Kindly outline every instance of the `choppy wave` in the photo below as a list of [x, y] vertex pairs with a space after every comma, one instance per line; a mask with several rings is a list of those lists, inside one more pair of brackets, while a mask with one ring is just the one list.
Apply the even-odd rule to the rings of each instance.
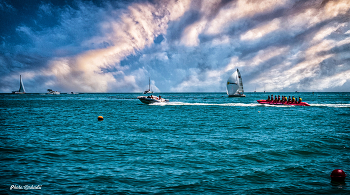
[[[256, 102], [262, 95], [257, 93], [245, 98], [229, 98], [219, 94], [210, 93], [206, 94], [168, 94], [164, 95], [170, 102], [150, 105], [144, 104], [135, 98], [140, 94], [88, 94], [51, 96], [39, 95], [0, 95], [0, 112], [4, 117], [0, 118], [0, 125], [4, 130], [0, 132], [0, 149], [2, 164], [0, 168], [2, 183], [0, 194], [56, 192], [55, 194], [77, 193], [94, 194], [104, 193], [125, 194], [196, 194], [200, 193], [231, 194], [350, 194], [346, 184], [332, 185], [330, 175], [333, 169], [340, 168], [346, 172], [350, 170], [348, 153], [350, 136], [349, 116], [350, 96], [340, 95], [336, 97], [333, 93], [312, 94], [308, 93], [300, 93], [305, 101], [312, 103], [310, 107], [298, 106], [264, 105]], [[42, 185], [41, 191], [29, 190], [10, 190], [10, 186], [15, 184], [24, 185]], [[97, 116], [103, 116], [104, 120], [98, 121]]]

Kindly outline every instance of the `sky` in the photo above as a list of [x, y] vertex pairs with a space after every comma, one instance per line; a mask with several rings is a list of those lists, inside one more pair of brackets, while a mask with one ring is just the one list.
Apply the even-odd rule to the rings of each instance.
[[73, 1], [63, 0], [0, 0], [0, 93], [8, 93], [19, 88], [19, 76], [21, 75], [27, 93], [40, 93], [50, 89], [65, 92], [141, 92], [148, 89], [148, 80], [151, 79], [151, 87], [154, 92], [225, 92], [227, 79], [237, 68], [241, 73], [245, 91], [294, 92], [350, 92], [350, 0], [156, 0], [126, 0], [122, 1], [94, 0], [90, 1], [82, 0]]

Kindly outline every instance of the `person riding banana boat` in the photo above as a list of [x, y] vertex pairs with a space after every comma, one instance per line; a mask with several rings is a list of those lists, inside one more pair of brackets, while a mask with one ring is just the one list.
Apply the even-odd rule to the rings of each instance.
[[271, 96], [267, 96], [269, 97], [265, 100], [256, 100], [261, 104], [266, 104], [283, 105], [294, 105], [307, 106], [311, 106], [308, 103], [304, 102], [302, 102], [302, 98], [299, 97], [297, 100], [294, 96], [291, 97], [290, 95], [287, 99], [287, 96], [283, 96], [277, 95], [279, 96], [275, 95], [274, 97], [273, 93]]

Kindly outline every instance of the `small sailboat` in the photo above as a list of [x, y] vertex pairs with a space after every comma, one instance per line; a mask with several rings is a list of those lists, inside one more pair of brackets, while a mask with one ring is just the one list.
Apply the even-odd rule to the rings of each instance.
[[143, 94], [146, 94], [153, 93], [153, 91], [151, 91], [150, 86], [150, 77], [149, 79], [149, 89], [143, 92]]
[[238, 69], [228, 78], [227, 83], [227, 91], [228, 97], [247, 97], [244, 94], [242, 78], [241, 79], [241, 75]]
[[23, 82], [20, 74], [20, 87], [18, 91], [12, 91], [13, 94], [24, 94], [25, 92], [25, 91], [24, 87]]

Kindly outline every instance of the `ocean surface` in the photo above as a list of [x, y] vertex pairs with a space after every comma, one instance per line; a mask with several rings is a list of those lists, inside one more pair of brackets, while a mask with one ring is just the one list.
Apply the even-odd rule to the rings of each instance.
[[[110, 93], [92, 94], [85, 93], [53, 95], [41, 94], [0, 94], [0, 194], [159, 194], [350, 194], [350, 93], [246, 93], [246, 98], [228, 98], [225, 93], [169, 93], [153, 94], [169, 99], [169, 103], [147, 105], [140, 102], [136, 97], [143, 94], [132, 93], [114, 94]], [[270, 94], [301, 97], [311, 107], [259, 105], [255, 100], [266, 99]], [[344, 183], [331, 183], [330, 174], [335, 169], [343, 169], [349, 175]], [[11, 186], [23, 187], [27, 185], [40, 187], [42, 189], [11, 189]], [[97, 116], [104, 116], [104, 121], [98, 121]]]

